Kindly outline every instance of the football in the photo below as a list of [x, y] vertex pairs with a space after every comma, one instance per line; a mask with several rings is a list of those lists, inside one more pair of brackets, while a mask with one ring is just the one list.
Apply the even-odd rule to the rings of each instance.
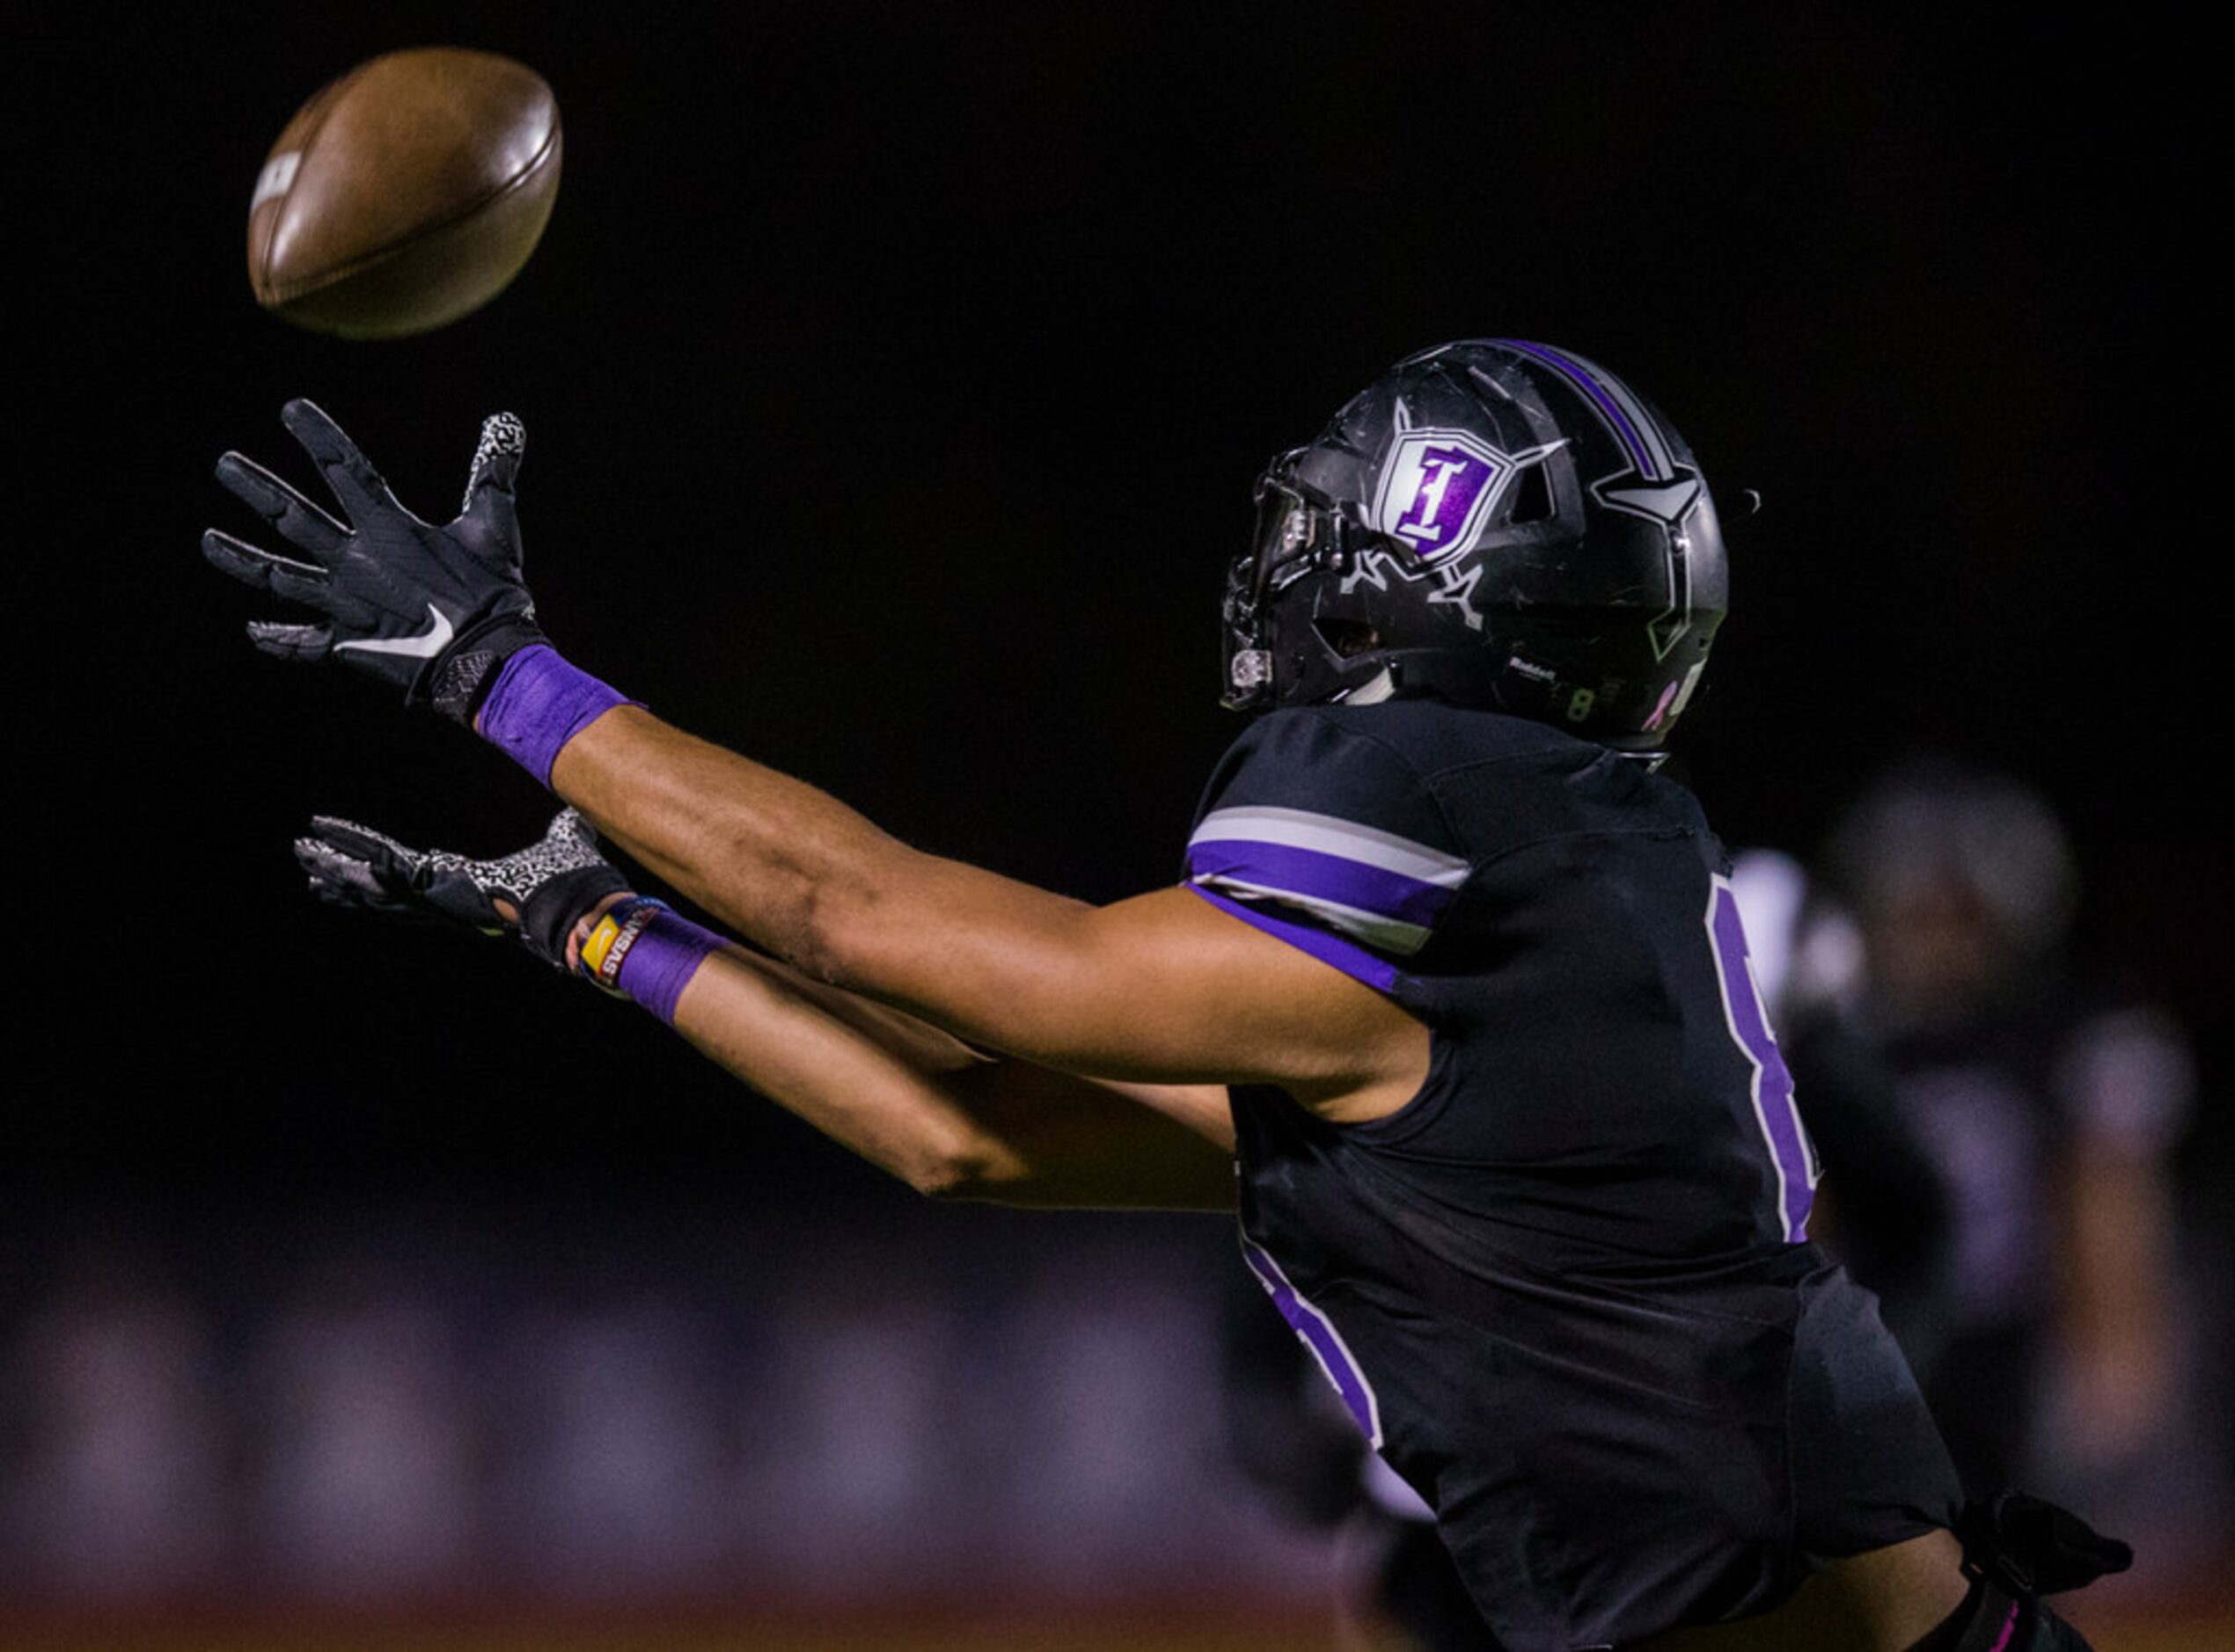
[[423, 333], [453, 322], [487, 303], [515, 277], [535, 248], [552, 211], [561, 172], [561, 134], [556, 97], [540, 75], [509, 57], [483, 51], [437, 46], [385, 53], [360, 64], [313, 94], [278, 135], [257, 179], [248, 216], [248, 270], [256, 301], [267, 311], [305, 329], [350, 338], [392, 338]]

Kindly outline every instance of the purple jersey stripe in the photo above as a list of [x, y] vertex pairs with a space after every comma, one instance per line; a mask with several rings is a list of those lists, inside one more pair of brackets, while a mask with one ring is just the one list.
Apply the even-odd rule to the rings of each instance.
[[1725, 1005], [1736, 1041], [1755, 1066], [1754, 1098], [1759, 1122], [1775, 1161], [1786, 1239], [1796, 1243], [1805, 1239], [1814, 1197], [1809, 1151], [1802, 1137], [1792, 1076], [1768, 1025], [1752, 973], [1740, 908], [1726, 881], [1715, 881], [1711, 915], [1712, 939], [1725, 983]]
[[1195, 881], [1229, 878], [1271, 890], [1290, 892], [1301, 897], [1333, 902], [1374, 916], [1429, 927], [1453, 897], [1451, 889], [1341, 856], [1290, 845], [1240, 839], [1216, 839], [1192, 843], [1188, 849], [1187, 872]]
[[1200, 886], [1185, 885], [1202, 899], [1382, 992], [1392, 992], [1400, 976], [1395, 967], [1357, 944], [1308, 925], [1284, 919]]
[[1302, 1298], [1269, 1254], [1245, 1238], [1242, 1244], [1246, 1261], [1285, 1319], [1316, 1359], [1370, 1444], [1378, 1450], [1382, 1444], [1376, 1396], [1326, 1314]]

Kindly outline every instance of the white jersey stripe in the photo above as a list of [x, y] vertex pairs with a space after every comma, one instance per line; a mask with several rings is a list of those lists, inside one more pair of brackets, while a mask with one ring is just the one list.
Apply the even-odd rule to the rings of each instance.
[[1465, 881], [1469, 866], [1465, 859], [1403, 837], [1337, 817], [1302, 810], [1268, 807], [1237, 807], [1213, 810], [1203, 818], [1191, 837], [1191, 844], [1232, 841], [1265, 843], [1301, 848], [1350, 860], [1446, 888], [1456, 888]]
[[1216, 889], [1244, 901], [1271, 900], [1316, 916], [1334, 931], [1381, 951], [1408, 956], [1419, 951], [1432, 933], [1426, 926], [1386, 917], [1308, 893], [1216, 874], [1198, 875], [1190, 880], [1198, 886]]

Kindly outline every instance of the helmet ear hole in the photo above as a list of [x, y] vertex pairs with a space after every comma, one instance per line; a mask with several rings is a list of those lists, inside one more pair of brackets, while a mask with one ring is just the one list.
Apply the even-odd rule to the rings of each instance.
[[1549, 477], [1543, 464], [1533, 464], [1523, 470], [1514, 482], [1514, 493], [1508, 517], [1509, 523], [1519, 525], [1550, 520], [1557, 515], [1557, 509]]
[[1377, 627], [1366, 621], [1352, 618], [1323, 617], [1312, 621], [1314, 630], [1330, 653], [1342, 660], [1349, 660], [1378, 648], [1382, 642]]

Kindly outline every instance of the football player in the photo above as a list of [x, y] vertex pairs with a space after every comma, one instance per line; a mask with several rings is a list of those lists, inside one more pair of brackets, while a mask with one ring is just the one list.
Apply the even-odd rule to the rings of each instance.
[[[1399, 362], [1261, 477], [1256, 540], [1232, 564], [1225, 603], [1226, 704], [1257, 714], [1212, 776], [1175, 884], [1096, 908], [903, 844], [825, 793], [685, 733], [570, 662], [546, 638], [522, 578], [514, 498], [524, 433], [508, 414], [486, 423], [460, 515], [443, 526], [412, 515], [325, 413], [297, 400], [282, 416], [331, 488], [340, 516], [236, 453], [217, 474], [297, 554], [206, 535], [215, 565], [318, 616], [249, 626], [267, 653], [350, 664], [495, 744], [568, 805], [542, 844], [492, 862], [413, 848], [325, 817], [297, 847], [315, 889], [330, 898], [516, 932], [533, 953], [641, 1004], [751, 1086], [925, 1192], [1050, 1204], [1235, 1208], [1246, 1263], [1317, 1359], [1368, 1440], [1429, 1504], [1495, 1646], [1523, 1649], [1669, 1644], [2014, 1648], [2083, 1644], [2040, 1597], [2127, 1558], [2060, 1510], [2018, 1497], [1964, 1516], [1944, 1444], [1872, 1299], [1806, 1238], [1814, 1157], [1753, 981], [1722, 847], [1657, 757], [1699, 680], [1726, 602], [1723, 530], [1692, 451], [1656, 409], [1602, 367], [1537, 342], [1465, 340]], [[734, 932], [739, 945], [633, 888], [599, 837]]]

